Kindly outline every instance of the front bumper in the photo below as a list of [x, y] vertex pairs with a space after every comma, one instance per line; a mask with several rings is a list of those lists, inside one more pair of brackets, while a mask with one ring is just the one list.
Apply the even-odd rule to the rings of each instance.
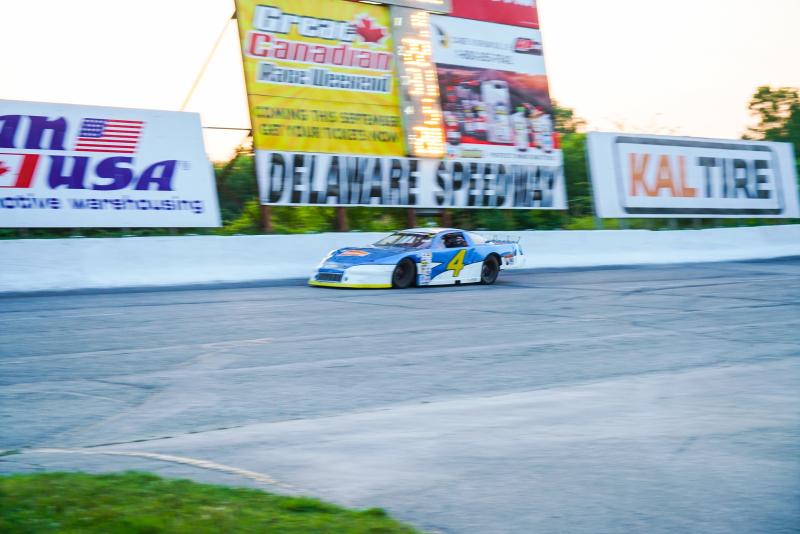
[[[321, 266], [309, 280], [309, 285], [320, 287], [357, 288], [364, 289], [379, 289], [392, 287], [391, 280], [395, 265], [358, 265], [342, 269], [329, 269]], [[331, 279], [337, 277], [340, 274], [339, 280]]]

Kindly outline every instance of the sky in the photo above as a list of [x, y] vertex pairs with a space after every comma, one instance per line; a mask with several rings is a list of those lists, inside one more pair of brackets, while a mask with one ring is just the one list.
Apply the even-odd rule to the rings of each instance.
[[[561, 105], [573, 108], [592, 130], [638, 132], [738, 139], [752, 121], [746, 105], [758, 85], [800, 87], [800, 30], [800, 0], [538, 0], [551, 94]], [[237, 30], [233, 19], [233, 0], [0, 0], [0, 20], [4, 21], [0, 39], [0, 99], [172, 110], [180, 110], [220, 34], [222, 38], [184, 110], [200, 112], [204, 127], [250, 128]], [[243, 140], [247, 132], [205, 129], [206, 150], [213, 161], [226, 160]]]

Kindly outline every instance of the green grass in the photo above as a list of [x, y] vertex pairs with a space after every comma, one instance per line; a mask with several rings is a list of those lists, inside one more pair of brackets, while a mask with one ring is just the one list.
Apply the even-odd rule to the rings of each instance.
[[49, 473], [0, 477], [0, 532], [5, 533], [178, 533], [231, 533], [248, 532], [289, 534], [300, 533], [334, 533], [373, 534], [413, 533], [417, 531], [390, 518], [380, 509], [352, 511], [306, 497], [283, 497], [256, 490], [200, 484], [185, 480], [169, 480], [139, 471], [115, 474], [95, 475], [80, 473]]

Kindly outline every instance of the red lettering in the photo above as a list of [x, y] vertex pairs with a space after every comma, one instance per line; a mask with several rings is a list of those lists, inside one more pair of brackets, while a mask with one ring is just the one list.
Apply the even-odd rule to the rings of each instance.
[[269, 51], [267, 46], [271, 40], [271, 36], [267, 34], [256, 32], [250, 32], [249, 37], [249, 42], [247, 48], [247, 55], [259, 57], [267, 57]]

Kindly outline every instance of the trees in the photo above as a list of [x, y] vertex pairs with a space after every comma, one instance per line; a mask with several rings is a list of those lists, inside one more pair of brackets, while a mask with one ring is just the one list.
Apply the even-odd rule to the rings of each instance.
[[593, 205], [586, 160], [586, 134], [582, 133], [586, 125], [586, 121], [577, 116], [573, 109], [560, 106], [554, 98], [553, 102], [553, 112], [556, 129], [561, 135], [561, 147], [563, 152], [565, 181], [569, 206], [567, 211], [571, 217], [584, 217], [592, 214]]
[[556, 100], [552, 98], [553, 116], [555, 129], [562, 134], [574, 134], [583, 131], [586, 125], [586, 121], [576, 115], [574, 110], [570, 108], [560, 106]]
[[226, 225], [240, 217], [243, 213], [247, 202], [258, 198], [258, 192], [255, 177], [253, 152], [251, 148], [239, 147], [232, 159], [223, 165], [218, 165], [215, 169], [217, 189], [223, 221]]
[[762, 86], [756, 90], [748, 106], [753, 116], [757, 119], [757, 123], [749, 128], [743, 138], [747, 139], [786, 142], [793, 144], [796, 157], [798, 157], [798, 169], [800, 173], [800, 89], [788, 87], [773, 88], [769, 86]]

